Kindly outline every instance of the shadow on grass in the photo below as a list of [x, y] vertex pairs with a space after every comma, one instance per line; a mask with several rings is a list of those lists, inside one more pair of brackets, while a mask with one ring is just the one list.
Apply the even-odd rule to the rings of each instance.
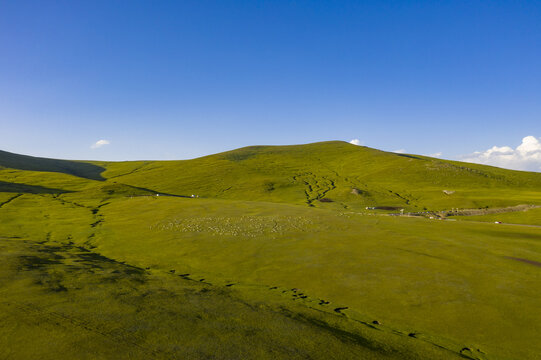
[[22, 193], [37, 194], [53, 194], [68, 193], [72, 191], [70, 191], [61, 189], [51, 188], [41, 186], [33, 185], [0, 181], [0, 192]]
[[82, 274], [87, 274], [91, 273], [98, 277], [102, 283], [114, 283], [121, 279], [128, 278], [136, 283], [141, 284], [145, 282], [145, 270], [104, 256], [97, 253], [92, 252], [85, 248], [71, 244], [49, 245], [41, 243], [32, 243], [25, 241], [18, 241], [17, 243], [26, 247], [30, 254], [19, 256], [18, 264], [16, 267], [17, 271], [34, 272], [38, 284], [45, 287], [45, 289], [56, 292], [61, 291], [68, 291], [68, 287], [64, 286], [64, 277], [69, 274], [71, 278], [76, 277]]
[[422, 158], [417, 156], [411, 155], [406, 154], [396, 153], [396, 155], [403, 157], [414, 159], [421, 160], [426, 160]]

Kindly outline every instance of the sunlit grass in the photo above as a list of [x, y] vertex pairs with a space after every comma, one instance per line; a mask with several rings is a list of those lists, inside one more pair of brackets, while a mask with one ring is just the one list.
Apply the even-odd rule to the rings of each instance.
[[418, 212], [457, 209], [493, 209], [522, 204], [541, 205], [541, 175], [415, 156], [394, 154], [337, 142], [300, 146], [247, 148], [187, 161], [95, 163], [91, 166], [55, 161], [42, 163], [15, 156], [8, 157], [10, 168], [0, 168], [0, 358], [135, 358], [222, 358], [419, 359], [469, 358], [474, 359], [534, 359], [541, 351], [540, 269], [541, 261], [541, 228], [493, 223], [497, 221], [518, 224], [541, 225], [541, 210], [452, 218], [460, 221], [382, 216], [399, 210], [366, 210], [366, 206], [386, 206]]

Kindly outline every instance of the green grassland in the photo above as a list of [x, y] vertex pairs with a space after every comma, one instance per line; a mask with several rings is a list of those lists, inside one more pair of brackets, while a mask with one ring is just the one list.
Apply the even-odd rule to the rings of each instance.
[[[541, 351], [541, 227], [520, 225], [541, 225], [540, 209], [478, 216], [456, 216], [457, 221], [429, 220], [428, 214], [453, 208], [501, 208], [523, 204], [541, 205], [541, 174], [515, 171], [411, 155], [394, 154], [340, 142], [328, 142], [304, 145], [250, 147], [187, 161], [88, 162], [42, 159], [0, 152], [0, 358], [177, 359], [296, 359], [536, 359]], [[391, 211], [364, 209], [384, 206], [427, 213], [427, 217], [386, 216]], [[497, 220], [518, 225], [493, 224]]]

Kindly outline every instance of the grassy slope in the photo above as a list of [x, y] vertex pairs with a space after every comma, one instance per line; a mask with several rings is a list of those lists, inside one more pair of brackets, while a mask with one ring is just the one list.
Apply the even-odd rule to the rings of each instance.
[[[38, 167], [40, 158], [30, 161], [25, 157], [11, 159], [16, 155], [7, 153], [11, 162], [2, 160], [5, 153], [0, 153], [0, 164], [11, 164], [13, 169], [0, 169], [0, 181], [6, 191], [17, 192], [7, 189], [6, 183], [75, 191], [99, 187], [112, 182], [129, 185], [149, 191], [185, 196], [195, 194], [202, 197], [238, 200], [264, 201], [321, 206], [338, 209], [346, 208], [360, 210], [367, 206], [396, 206], [409, 210], [495, 207], [510, 206], [523, 203], [532, 204], [541, 204], [541, 175], [537, 173], [514, 171], [487, 166], [454, 162], [425, 157], [390, 153], [340, 142], [325, 142], [305, 145], [287, 146], [258, 146], [245, 148], [191, 160], [179, 161], [106, 162], [95, 162], [91, 164], [58, 160], [63, 166]], [[320, 203], [321, 198], [332, 199], [333, 203]], [[454, 194], [446, 195], [442, 190], [453, 190]], [[351, 194], [353, 188], [359, 189], [359, 194]], [[97, 169], [106, 170], [95, 175]], [[31, 169], [23, 171], [16, 169]]]
[[[179, 195], [197, 194], [203, 197], [265, 201], [320, 205], [317, 199], [325, 197], [335, 200], [336, 204], [325, 203], [326, 207], [346, 207], [357, 209], [375, 205], [400, 206], [409, 210], [463, 208], [507, 206], [522, 203], [541, 204], [541, 178], [539, 174], [506, 170], [487, 166], [447, 161], [425, 157], [390, 153], [340, 142], [326, 142], [296, 146], [266, 146], [250, 147], [187, 161], [133, 162], [99, 164], [107, 169], [102, 176], [109, 178], [114, 177], [116, 181]], [[361, 190], [359, 195], [351, 194], [352, 187]], [[442, 190], [454, 190], [455, 194], [445, 195]]]
[[[100, 358], [111, 358], [127, 351], [135, 358], [215, 355], [243, 358], [251, 351], [255, 357], [311, 358], [453, 358], [461, 354], [472, 358], [534, 358], [541, 350], [536, 340], [541, 334], [538, 290], [541, 258], [541, 229], [484, 224], [378, 217], [358, 214], [366, 206], [400, 206], [411, 210], [510, 206], [522, 203], [541, 204], [541, 175], [421, 157], [398, 155], [335, 141], [299, 146], [246, 148], [189, 161], [96, 163], [89, 167], [53, 161], [40, 164], [22, 157], [0, 172], [0, 242], [4, 248], [0, 269], [2, 295], [0, 337], [16, 343], [26, 333], [33, 332], [35, 348], [3, 345], [3, 357], [25, 358], [44, 350], [51, 358], [61, 350], [68, 358], [80, 345], [91, 358], [93, 349], [117, 348], [98, 352]], [[539, 225], [538, 210], [511, 215]], [[201, 195], [198, 199], [147, 196], [157, 192], [178, 195]], [[73, 320], [54, 325], [57, 314]], [[111, 329], [105, 319], [115, 316], [116, 326]], [[227, 332], [218, 348], [213, 338]], [[332, 204], [317, 201], [322, 197], [333, 199]], [[168, 314], [184, 320], [170, 323]], [[153, 308], [141, 299], [151, 296]], [[30, 320], [28, 308], [38, 309]], [[91, 330], [106, 327], [105, 335]], [[455, 190], [453, 195], [444, 195], [443, 189]], [[164, 323], [159, 334], [152, 327]], [[93, 254], [82, 260], [80, 252]], [[333, 309], [349, 307], [340, 314]], [[131, 274], [129, 265], [140, 269]], [[186, 278], [173, 274], [190, 273]], [[101, 175], [91, 171], [106, 169]], [[362, 191], [352, 195], [352, 187]], [[96, 305], [105, 302], [110, 309]]]

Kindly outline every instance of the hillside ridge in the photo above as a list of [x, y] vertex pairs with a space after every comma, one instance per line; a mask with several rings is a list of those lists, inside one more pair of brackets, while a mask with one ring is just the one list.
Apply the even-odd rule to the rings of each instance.
[[[521, 204], [541, 205], [541, 174], [503, 169], [490, 166], [438, 159], [420, 155], [392, 153], [341, 141], [328, 141], [299, 145], [264, 145], [250, 146], [188, 160], [107, 162], [103, 161], [77, 161], [40, 158], [0, 151], [0, 166], [5, 168], [0, 175], [4, 190], [13, 192], [27, 186], [68, 191], [99, 186], [94, 182], [118, 183], [152, 192], [178, 196], [215, 198], [300, 204], [340, 209], [364, 209], [368, 207], [394, 207], [412, 211], [515, 206]], [[63, 174], [93, 181], [61, 186], [68, 183], [68, 178], [59, 179], [45, 173]]]

